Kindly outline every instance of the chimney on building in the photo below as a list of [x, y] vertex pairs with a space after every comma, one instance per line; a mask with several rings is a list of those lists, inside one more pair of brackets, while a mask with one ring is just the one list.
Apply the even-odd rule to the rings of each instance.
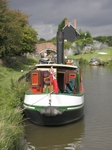
[[67, 20], [65, 20], [65, 26], [68, 25], [69, 21]]
[[76, 30], [76, 19], [74, 19], [74, 27]]

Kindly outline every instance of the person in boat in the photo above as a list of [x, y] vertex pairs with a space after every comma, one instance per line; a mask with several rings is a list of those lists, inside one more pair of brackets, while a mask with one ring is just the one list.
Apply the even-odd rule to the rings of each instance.
[[75, 78], [71, 79], [69, 83], [66, 84], [66, 87], [65, 92], [69, 93], [73, 93], [75, 88]]

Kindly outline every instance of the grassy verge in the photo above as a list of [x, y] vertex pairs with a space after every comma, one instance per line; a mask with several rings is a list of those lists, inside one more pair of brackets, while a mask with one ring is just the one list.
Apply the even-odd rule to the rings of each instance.
[[[87, 63], [89, 62], [91, 58], [98, 58], [102, 61], [100, 62], [110, 62], [108, 63], [112, 64], [112, 47], [109, 47], [109, 48], [101, 50], [94, 50], [94, 51], [83, 54], [72, 56], [67, 57], [70, 59], [81, 60], [82, 60]], [[99, 54], [99, 52], [104, 52], [107, 54]]]
[[[0, 70], [0, 149], [3, 150], [18, 150], [23, 149], [21, 146], [20, 142], [20, 138], [24, 136], [24, 128], [22, 120], [23, 119], [22, 110], [22, 104], [24, 96], [24, 92], [25, 92], [28, 86], [28, 84], [23, 81], [19, 82], [18, 81], [19, 78], [30, 70], [34, 65], [37, 61], [31, 60], [32, 59], [27, 59], [27, 63], [24, 63], [16, 58], [14, 65], [1, 61]], [[23, 69], [23, 72], [21, 72], [21, 69]], [[30, 64], [30, 69], [29, 67]]]

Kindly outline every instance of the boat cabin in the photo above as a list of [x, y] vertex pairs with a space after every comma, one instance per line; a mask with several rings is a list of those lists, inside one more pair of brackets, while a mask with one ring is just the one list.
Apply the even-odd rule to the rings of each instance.
[[34, 70], [31, 71], [31, 85], [32, 93], [47, 93], [51, 92], [56, 93], [74, 93], [74, 94], [79, 91], [79, 86], [78, 77], [79, 75], [77, 71], [77, 67], [67, 67], [67, 65], [54, 65], [53, 63], [53, 69], [50, 64], [43, 65], [38, 65], [38, 67]]

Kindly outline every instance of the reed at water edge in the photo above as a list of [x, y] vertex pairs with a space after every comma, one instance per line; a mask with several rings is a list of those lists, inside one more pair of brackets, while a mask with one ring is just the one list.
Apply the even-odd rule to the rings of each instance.
[[[22, 139], [25, 135], [23, 119], [23, 113], [22, 106], [24, 95], [25, 92], [28, 87], [28, 83], [23, 81], [19, 82], [18, 81], [19, 78], [23, 75], [29, 71], [29, 68], [25, 71], [21, 73], [21, 69], [23, 66], [23, 64], [19, 70], [19, 65], [17, 69], [17, 71], [15, 68], [5, 67], [1, 64], [0, 65], [0, 150], [23, 150], [24, 145], [21, 145], [21, 137]], [[35, 66], [33, 65], [32, 65], [33, 67]]]

